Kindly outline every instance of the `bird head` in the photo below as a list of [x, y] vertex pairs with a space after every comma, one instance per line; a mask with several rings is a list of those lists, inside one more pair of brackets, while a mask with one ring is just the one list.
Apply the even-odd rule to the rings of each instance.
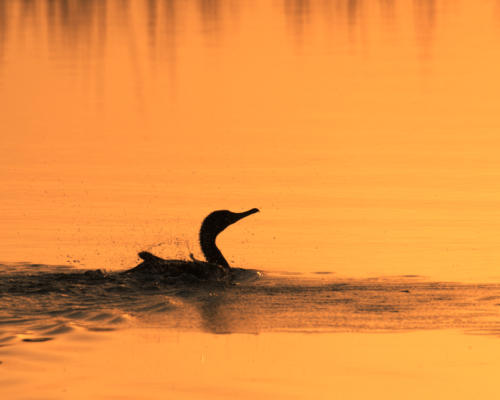
[[235, 213], [227, 210], [221, 210], [215, 211], [209, 214], [204, 220], [201, 227], [200, 234], [203, 235], [216, 236], [225, 229], [229, 226], [242, 219], [246, 217], [255, 213], [259, 212], [260, 209], [254, 208], [247, 211], [239, 213]]

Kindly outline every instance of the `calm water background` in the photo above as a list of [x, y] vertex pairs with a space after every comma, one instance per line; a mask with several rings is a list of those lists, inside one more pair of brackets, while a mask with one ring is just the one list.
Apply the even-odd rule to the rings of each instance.
[[[500, 369], [499, 331], [500, 229], [500, 113], [498, 68], [500, 57], [500, 2], [493, 0], [310, 0], [255, 1], [181, 0], [0, 0], [0, 254], [2, 279], [0, 305], [0, 393], [2, 398], [195, 398], [442, 398], [499, 397], [495, 383]], [[72, 268], [100, 268], [114, 271], [136, 265], [136, 252], [146, 249], [166, 258], [201, 256], [196, 237], [201, 220], [213, 209], [243, 210], [258, 206], [262, 212], [230, 228], [218, 241], [232, 265], [277, 272], [259, 282], [227, 291], [136, 288], [122, 282], [101, 286], [84, 281], [52, 281], [53, 274], [69, 274]]]
[[269, 270], [292, 271], [328, 270], [346, 276], [417, 274], [448, 280], [499, 280], [500, 186], [498, 72], [500, 32], [500, 7], [496, 1], [201, 1], [86, 1], [3, 1], [0, 8], [0, 130], [2, 199], [0, 209], [1, 260], [80, 264], [85, 267], [116, 269], [134, 265], [137, 251], [148, 248], [164, 257], [199, 255], [196, 233], [201, 219], [212, 209], [240, 210], [260, 206], [262, 214], [233, 228], [220, 240], [225, 252], [236, 264]]

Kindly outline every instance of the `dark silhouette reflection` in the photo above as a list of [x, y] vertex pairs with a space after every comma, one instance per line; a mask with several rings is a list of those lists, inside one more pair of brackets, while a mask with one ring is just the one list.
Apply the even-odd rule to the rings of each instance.
[[432, 55], [432, 44], [434, 35], [436, 20], [436, 0], [414, 0], [414, 9], [416, 33], [417, 43], [419, 47], [420, 58], [424, 60], [430, 59]]
[[49, 44], [53, 47], [57, 44], [62, 45], [66, 52], [73, 52], [83, 49], [88, 52], [95, 49], [98, 55], [103, 55], [106, 41], [106, 20], [107, 0], [48, 0], [46, 9], [47, 25], [49, 37]]
[[[38, 30], [42, 25], [47, 25], [51, 54], [58, 56], [59, 47], [63, 47], [65, 52], [75, 53], [79, 49], [90, 51], [97, 49], [97, 54], [102, 55], [105, 47], [108, 22], [116, 22], [108, 19], [108, 15], [118, 16], [121, 20], [118, 25], [118, 29], [122, 29], [128, 40], [139, 43], [141, 32], [134, 29], [132, 20], [134, 7], [144, 8], [147, 20], [146, 30], [151, 57], [155, 60], [157, 56], [175, 62], [175, 48], [177, 44], [177, 29], [183, 22], [179, 20], [185, 17], [185, 13], [179, 13], [178, 9], [187, 8], [187, 4], [179, 0], [148, 0], [136, 3], [125, 0], [23, 0], [19, 3], [0, 1], [0, 58], [7, 33], [7, 24], [11, 15], [8, 10], [19, 7], [19, 22], [24, 26], [21, 31], [27, 30], [27, 24], [35, 26]], [[200, 16], [201, 30], [209, 39], [217, 36], [222, 27], [221, 20], [224, 7], [229, 7], [234, 16], [235, 3], [225, 4], [219, 0], [197, 0], [195, 4], [196, 9]]]
[[385, 32], [387, 38], [391, 38], [394, 39], [395, 29], [396, 25], [395, 20], [396, 16], [395, 5], [395, 0], [379, 0], [379, 5], [382, 22], [383, 28]]
[[220, 17], [220, 10], [221, 6], [220, 4], [220, 0], [198, 0], [198, 4], [200, 12], [203, 18], [207, 20], [218, 20]]
[[350, 26], [356, 25], [358, 21], [359, 11], [359, 0], [348, 0], [347, 3], [347, 10], [348, 22]]
[[211, 333], [220, 334], [227, 334], [237, 331], [234, 325], [239, 321], [234, 319], [232, 313], [228, 312], [231, 304], [227, 301], [225, 292], [222, 289], [217, 291], [211, 292], [202, 299], [198, 299], [197, 306], [200, 316], [203, 330]]
[[4, 47], [7, 39], [8, 25], [9, 18], [8, 17], [7, 2], [5, 1], [0, 1], [0, 66], [1, 66], [4, 56]]
[[221, 26], [221, 5], [220, 0], [198, 0], [198, 6], [201, 17], [202, 24], [203, 28], [203, 32], [210, 38], [214, 37], [220, 32]]
[[[147, 10], [148, 22], [147, 20], [148, 38], [149, 45], [152, 49], [156, 49], [156, 33], [158, 22], [158, 7], [157, 0], [147, 0]], [[154, 51], [152, 51], [152, 55], [154, 56]]]
[[[60, 46], [71, 55], [79, 51], [93, 52], [100, 58], [104, 55], [108, 22], [115, 22], [117, 14], [121, 20], [118, 26], [129, 41], [139, 43], [142, 33], [134, 28], [133, 11], [142, 8], [146, 15], [146, 35], [152, 59], [165, 58], [173, 63], [175, 59], [179, 27], [182, 27], [188, 4], [179, 0], [148, 0], [136, 3], [129, 0], [22, 0], [18, 2], [0, 1], [0, 61], [4, 55], [5, 44], [9, 26], [21, 25], [21, 32], [30, 29], [38, 29], [43, 25], [47, 26], [51, 55], [60, 56]], [[361, 0], [283, 0], [280, 7], [285, 15], [287, 23], [296, 39], [302, 40], [307, 33], [309, 27], [316, 21], [325, 21], [332, 30], [347, 29], [350, 34], [363, 23], [363, 12], [367, 3]], [[223, 2], [219, 0], [197, 0], [193, 3], [200, 17], [201, 31], [209, 41], [219, 36], [225, 18], [234, 18], [238, 2]], [[436, 16], [436, 0], [413, 0], [417, 40], [422, 58], [430, 58], [430, 50], [435, 28]], [[378, 4], [386, 24], [393, 24], [395, 0], [379, 0]], [[12, 23], [11, 19], [16, 14], [19, 23]], [[46, 25], [39, 19], [45, 17]], [[131, 54], [132, 59], [138, 55]]]
[[288, 18], [290, 24], [295, 36], [299, 40], [301, 40], [307, 25], [310, 23], [311, 5], [309, 0], [285, 0], [284, 4], [284, 8], [285, 14]]
[[[176, 82], [176, 65], [177, 55], [178, 19], [177, 0], [163, 0], [162, 4], [164, 9], [162, 13], [164, 22], [162, 25], [162, 33], [159, 35], [162, 41], [160, 46], [161, 50], [165, 52], [163, 58], [167, 60], [167, 64], [171, 78], [170, 81], [172, 83]], [[150, 48], [152, 56], [155, 57], [156, 49], [153, 44]], [[150, 44], [151, 46], [151, 39]]]
[[315, 19], [322, 18], [327, 24], [329, 28], [336, 29], [342, 29], [348, 26], [348, 31], [351, 35], [355, 27], [359, 25], [361, 18], [360, 19], [363, 3], [359, 0], [325, 0], [321, 2], [313, 2], [309, 0], [284, 0], [284, 12], [297, 40], [301, 41], [307, 32], [307, 28], [315, 22]]
[[36, 0], [22, 0], [21, 3], [22, 7], [21, 8], [21, 19], [24, 20], [33, 20], [35, 17], [37, 9], [37, 4]]

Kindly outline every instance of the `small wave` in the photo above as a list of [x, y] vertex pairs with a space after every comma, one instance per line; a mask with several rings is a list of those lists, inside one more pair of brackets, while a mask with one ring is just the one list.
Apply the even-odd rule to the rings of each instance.
[[49, 341], [54, 339], [51, 337], [39, 337], [37, 338], [23, 338], [22, 341], [25, 342], [44, 342]]

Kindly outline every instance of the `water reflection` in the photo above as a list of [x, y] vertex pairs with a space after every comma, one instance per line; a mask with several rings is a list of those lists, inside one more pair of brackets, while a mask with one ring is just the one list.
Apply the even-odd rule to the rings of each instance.
[[416, 38], [420, 51], [419, 55], [421, 59], [426, 60], [430, 59], [432, 55], [432, 44], [434, 37], [436, 18], [436, 4], [435, 0], [414, 0]]
[[360, 2], [357, 0], [348, 0], [347, 3], [347, 11], [348, 21], [351, 26], [356, 24], [358, 20], [359, 10], [359, 6]]
[[285, 0], [284, 5], [284, 9], [285, 13], [288, 17], [290, 23], [297, 39], [301, 39], [304, 34], [305, 26], [310, 23], [310, 16], [311, 6], [309, 0]]
[[[157, 55], [168, 61], [173, 69], [176, 58], [176, 52], [177, 34], [179, 27], [178, 19], [180, 18], [178, 10], [178, 4], [176, 0], [149, 0], [148, 5], [148, 42], [151, 56], [153, 60], [156, 60]], [[163, 50], [166, 54], [162, 57]], [[171, 74], [175, 71], [171, 70]], [[158, 55], [158, 51], [161, 51]]]
[[198, 7], [201, 18], [202, 26], [203, 26], [202, 30], [204, 34], [208, 35], [212, 35], [216, 34], [220, 31], [221, 25], [220, 26], [221, 18], [221, 5], [219, 0], [198, 0]]
[[395, 17], [395, 1], [393, 0], [379, 0], [380, 7], [382, 16], [385, 23], [388, 24], [392, 25], [394, 21]]
[[7, 7], [7, 3], [4, 1], [0, 1], [0, 67], [1, 65], [3, 60], [4, 54], [4, 46], [7, 39], [8, 23]]
[[36, 14], [37, 8], [36, 0], [22, 0], [21, 3], [21, 19], [24, 20], [33, 20]]
[[[185, 26], [186, 11], [191, 10], [191, 5], [177, 0], [147, 0], [133, 4], [127, 0], [24, 0], [20, 3], [12, 2], [0, 2], [0, 58], [4, 51], [9, 21], [16, 20], [16, 15], [25, 32], [30, 24], [38, 31], [42, 22], [47, 26], [50, 46], [61, 45], [68, 51], [84, 47], [89, 50], [96, 45], [98, 54], [102, 54], [106, 41], [106, 34], [114, 20], [112, 16], [117, 14], [121, 15], [122, 21], [128, 27], [141, 13], [145, 15], [146, 23], [138, 30], [134, 30], [133, 34], [138, 41], [142, 36], [141, 29], [144, 29], [152, 56], [156, 55], [156, 49], [160, 44], [170, 49], [178, 44], [175, 36], [179, 26]], [[366, 25], [367, 20], [376, 16], [369, 13], [370, 8], [367, 3], [360, 0], [326, 0], [322, 1], [300, 0], [284, 0], [281, 6], [296, 39], [304, 39], [309, 25], [325, 21], [329, 26], [328, 30], [352, 29], [361, 24]], [[234, 11], [238, 3], [215, 0], [199, 0], [193, 4], [200, 17], [200, 32], [209, 38], [219, 34], [226, 23], [235, 17]], [[417, 41], [422, 45], [422, 58], [430, 57], [430, 45], [435, 31], [436, 11], [436, 0], [414, 0], [413, 5]], [[391, 24], [396, 17], [394, 0], [380, 0], [377, 4], [385, 24]]]
[[71, 54], [79, 50], [83, 50], [89, 53], [95, 51], [98, 56], [103, 56], [106, 42], [106, 36], [107, 0], [77, 0], [73, 1], [65, 0], [50, 0], [46, 2], [46, 22], [49, 39], [49, 44], [53, 50], [52, 55], [58, 57], [57, 51], [59, 46]]
[[232, 317], [228, 310], [230, 306], [223, 291], [216, 293], [213, 292], [200, 301], [197, 306], [201, 319], [202, 329], [207, 332], [219, 334], [233, 333], [235, 330], [232, 321]]
[[[147, 8], [148, 22], [147, 20], [148, 36], [149, 46], [154, 49], [156, 46], [156, 32], [158, 20], [158, 9], [156, 0], [147, 0]], [[154, 56], [154, 50], [150, 53]], [[170, 3], [172, 2], [167, 2]]]
[[264, 276], [260, 281], [233, 286], [178, 284], [166, 284], [153, 279], [135, 279], [119, 274], [103, 274], [97, 271], [76, 271], [69, 267], [26, 264], [19, 263], [14, 265], [1, 264], [0, 297], [0, 341], [28, 331], [37, 332], [33, 337], [51, 338], [57, 333], [65, 333], [77, 326], [94, 331], [110, 330], [125, 327], [131, 319], [146, 326], [159, 324], [165, 328], [199, 330], [217, 334], [295, 331], [320, 332], [393, 332], [419, 330], [452, 329], [497, 336], [500, 331], [498, 313], [500, 286], [493, 284], [466, 284], [439, 282], [427, 282], [415, 277], [406, 277], [342, 280], [308, 279]]

